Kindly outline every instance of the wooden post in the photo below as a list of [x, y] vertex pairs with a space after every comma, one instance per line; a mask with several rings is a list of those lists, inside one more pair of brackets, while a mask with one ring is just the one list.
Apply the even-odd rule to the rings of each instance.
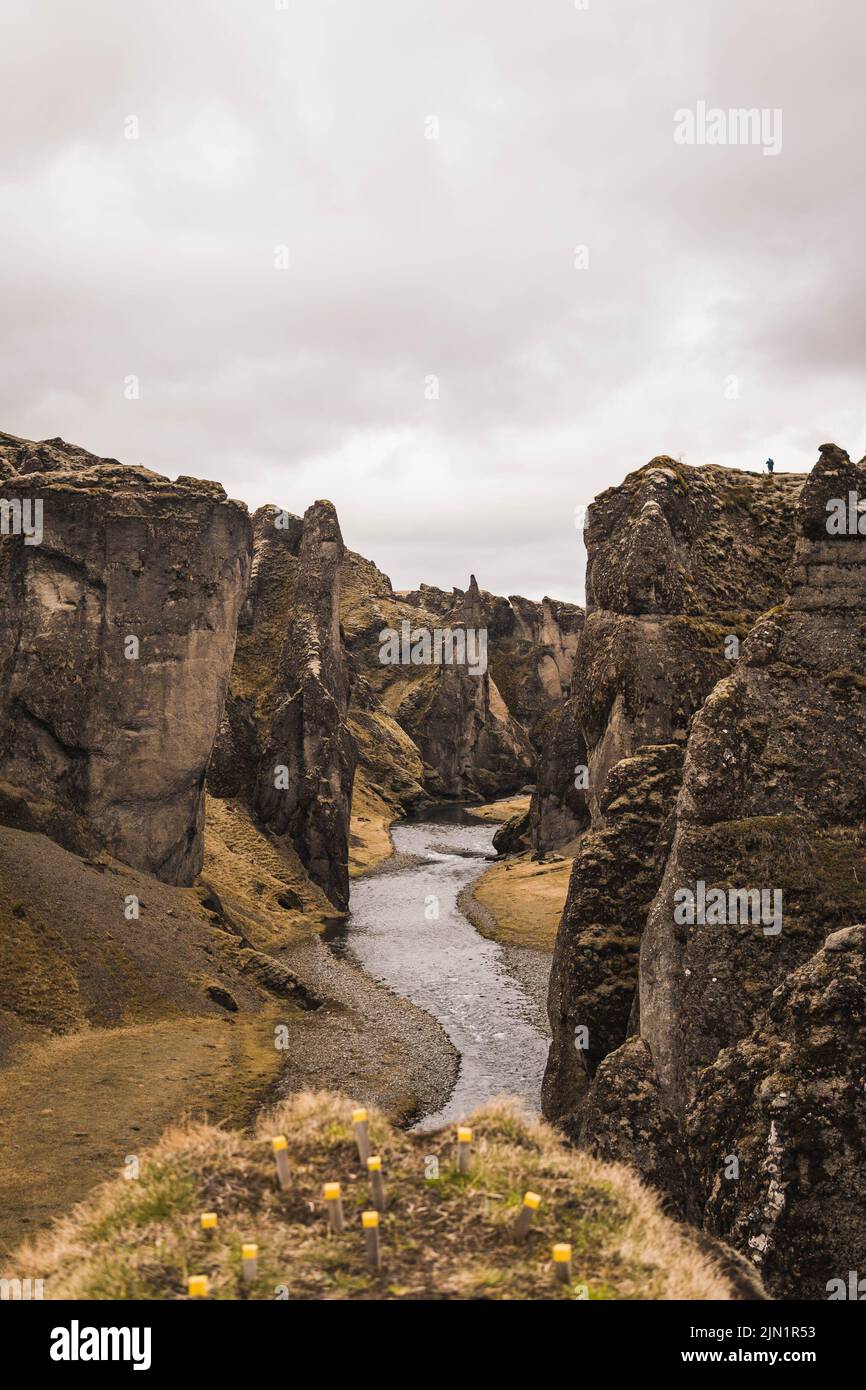
[[370, 1148], [367, 1110], [360, 1108], [353, 1112], [353, 1124], [360, 1162], [365, 1166], [370, 1154]]
[[521, 1240], [525, 1238], [530, 1228], [535, 1213], [540, 1205], [541, 1198], [536, 1194], [528, 1190], [524, 1196], [522, 1205], [513, 1227], [513, 1234], [516, 1239]]
[[272, 1142], [279, 1184], [282, 1190], [286, 1190], [290, 1185], [291, 1177], [287, 1151], [287, 1138], [283, 1135], [273, 1137]]
[[252, 1243], [242, 1245], [241, 1253], [242, 1257], [242, 1271], [244, 1280], [248, 1282], [255, 1280], [257, 1273], [257, 1258], [258, 1248], [257, 1244]]
[[209, 1283], [208, 1276], [204, 1275], [189, 1276], [188, 1283], [188, 1294], [190, 1298], [207, 1298], [209, 1290]]
[[569, 1243], [560, 1243], [553, 1246], [554, 1274], [556, 1281], [571, 1285], [572, 1280], [572, 1266], [571, 1262], [572, 1248]]
[[371, 1267], [377, 1270], [381, 1269], [381, 1255], [379, 1231], [379, 1211], [364, 1211], [362, 1215], [362, 1224], [365, 1236], [367, 1260]]
[[381, 1169], [381, 1158], [377, 1156], [370, 1156], [367, 1160], [367, 1166], [370, 1177], [372, 1197], [374, 1205], [381, 1213], [386, 1209], [386, 1200], [383, 1176]]
[[208, 1239], [213, 1239], [218, 1226], [218, 1218], [216, 1213], [212, 1212], [202, 1213], [200, 1220], [201, 1230]]
[[324, 1184], [324, 1194], [328, 1218], [328, 1224], [331, 1232], [337, 1234], [342, 1233], [345, 1227], [340, 1184], [336, 1182]]
[[469, 1173], [470, 1169], [471, 1153], [472, 1131], [470, 1127], [460, 1126], [457, 1131], [458, 1149], [458, 1172], [464, 1175]]

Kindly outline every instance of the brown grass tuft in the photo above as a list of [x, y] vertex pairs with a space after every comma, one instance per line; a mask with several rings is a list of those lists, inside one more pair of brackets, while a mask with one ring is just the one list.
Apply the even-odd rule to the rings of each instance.
[[[389, 1205], [382, 1221], [383, 1270], [376, 1276], [366, 1267], [359, 1213], [371, 1205], [368, 1180], [357, 1159], [348, 1098], [325, 1092], [296, 1094], [263, 1119], [252, 1136], [197, 1123], [171, 1129], [143, 1160], [139, 1178], [112, 1182], [16, 1255], [9, 1276], [43, 1278], [48, 1299], [185, 1299], [188, 1276], [206, 1272], [214, 1299], [568, 1299], [581, 1292], [553, 1284], [550, 1261], [552, 1243], [565, 1239], [574, 1247], [574, 1279], [594, 1299], [727, 1299], [732, 1291], [720, 1269], [693, 1245], [686, 1231], [663, 1215], [657, 1199], [629, 1172], [568, 1149], [545, 1123], [527, 1117], [511, 1102], [484, 1105], [469, 1120], [474, 1130], [472, 1172], [463, 1178], [456, 1170], [453, 1127], [419, 1137], [398, 1131], [377, 1111], [369, 1111], [373, 1148], [381, 1154]], [[327, 1234], [322, 1188], [326, 1180], [342, 1183], [347, 1229], [339, 1238]], [[527, 1188], [542, 1194], [542, 1204], [526, 1242], [514, 1243], [510, 1228]], [[277, 1186], [270, 1139], [279, 1132], [287, 1135], [294, 1185], [285, 1193]], [[259, 1244], [259, 1277], [248, 1286], [241, 1279], [241, 1244], [249, 1240]], [[201, 1211], [217, 1211], [220, 1227], [211, 1241], [198, 1228]], [[429, 1179], [433, 1158], [438, 1162], [439, 1178]]]

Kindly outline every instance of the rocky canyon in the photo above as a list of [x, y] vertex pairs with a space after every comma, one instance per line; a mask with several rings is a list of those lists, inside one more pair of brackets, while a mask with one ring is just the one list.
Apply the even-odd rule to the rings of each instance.
[[[58, 438], [37, 442], [0, 434], [0, 1099], [6, 1102], [3, 1248], [9, 1250], [100, 1181], [104, 1154], [153, 1143], [194, 1104], [218, 1122], [249, 1127], [266, 1100], [337, 1089], [382, 1112], [399, 1135], [452, 1112], [464, 1090], [486, 1102], [512, 1090], [554, 1127], [533, 1143], [569, 1172], [612, 1173], [617, 1193], [641, 1193], [701, 1286], [733, 1298], [821, 1299], [862, 1260], [866, 1227], [866, 1047], [866, 544], [856, 500], [866, 496], [866, 464], [825, 443], [811, 472], [763, 474], [657, 456], [596, 497], [586, 513], [586, 605], [487, 592], [467, 563], [460, 587], [397, 590], [372, 559], [350, 550], [333, 503], [309, 498], [293, 513], [275, 501], [251, 513], [218, 484], [98, 457]], [[57, 1166], [32, 1164], [45, 1136], [40, 1114], [60, 1132]]]

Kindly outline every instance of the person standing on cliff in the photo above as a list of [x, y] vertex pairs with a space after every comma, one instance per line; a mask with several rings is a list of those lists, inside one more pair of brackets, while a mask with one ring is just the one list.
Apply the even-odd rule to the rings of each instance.
[[774, 461], [772, 458], [768, 458], [765, 465], [769, 474], [772, 474], [774, 469]]

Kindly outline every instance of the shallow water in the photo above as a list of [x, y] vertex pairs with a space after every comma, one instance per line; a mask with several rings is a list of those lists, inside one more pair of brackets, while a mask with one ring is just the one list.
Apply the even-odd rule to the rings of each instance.
[[532, 1004], [518, 982], [508, 971], [501, 946], [481, 936], [456, 906], [459, 892], [483, 872], [496, 827], [478, 823], [461, 824], [457, 807], [433, 811], [434, 819], [399, 823], [391, 829], [397, 854], [417, 856], [421, 862], [356, 881], [351, 888], [351, 917], [334, 945], [354, 955], [368, 973], [429, 1012], [438, 1020], [461, 1055], [459, 1075], [446, 1107], [417, 1126], [424, 1129], [461, 1119], [479, 1104], [497, 1095], [518, 1095], [534, 1112], [539, 1109], [541, 1081], [547, 1054], [547, 1040], [532, 1021]]

